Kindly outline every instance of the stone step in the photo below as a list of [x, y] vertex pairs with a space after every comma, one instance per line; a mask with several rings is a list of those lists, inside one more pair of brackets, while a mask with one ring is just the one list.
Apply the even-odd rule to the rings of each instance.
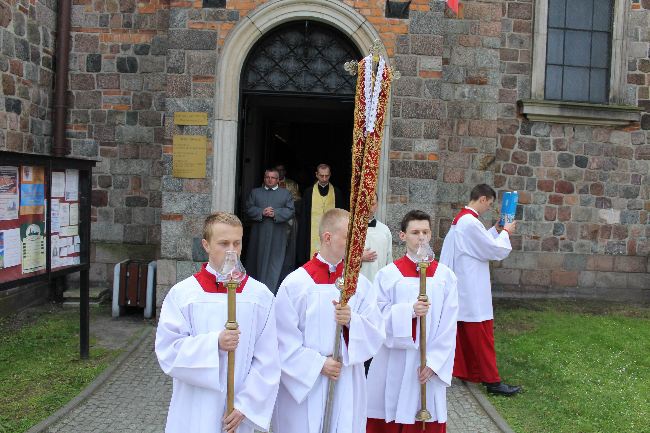
[[[111, 290], [107, 288], [103, 287], [90, 287], [89, 292], [90, 304], [95, 305], [99, 304], [103, 302], [108, 302], [111, 298]], [[80, 299], [80, 291], [79, 287], [73, 287], [63, 292], [63, 306], [78, 306]]]

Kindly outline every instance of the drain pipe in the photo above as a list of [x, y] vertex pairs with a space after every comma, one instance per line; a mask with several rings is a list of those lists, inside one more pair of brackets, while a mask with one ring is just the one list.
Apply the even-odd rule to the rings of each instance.
[[66, 145], [65, 136], [67, 109], [66, 97], [67, 89], [69, 65], [70, 41], [71, 19], [71, 0], [59, 0], [58, 5], [56, 52], [55, 91], [54, 94], [54, 128], [52, 154], [55, 156], [66, 156], [69, 152]]

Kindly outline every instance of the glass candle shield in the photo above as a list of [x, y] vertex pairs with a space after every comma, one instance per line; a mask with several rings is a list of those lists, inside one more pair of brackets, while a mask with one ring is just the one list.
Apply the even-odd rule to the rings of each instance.
[[221, 268], [217, 272], [217, 281], [224, 283], [231, 281], [242, 282], [246, 275], [246, 271], [240, 260], [236, 251], [227, 251]]

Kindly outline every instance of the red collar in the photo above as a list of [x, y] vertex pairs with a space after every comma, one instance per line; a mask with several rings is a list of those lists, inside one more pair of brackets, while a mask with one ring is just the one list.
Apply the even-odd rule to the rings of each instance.
[[463, 208], [456, 216], [453, 221], [451, 225], [456, 225], [459, 219], [463, 216], [468, 214], [473, 216], [478, 219], [479, 215], [479, 214], [471, 209], [467, 208]]
[[330, 273], [329, 269], [329, 265], [319, 260], [315, 254], [313, 258], [302, 266], [314, 281], [317, 284], [333, 284], [337, 278], [341, 276], [344, 268], [343, 261], [338, 264], [334, 273]]
[[[207, 262], [202, 265], [201, 271], [193, 275], [194, 276], [204, 291], [208, 293], [227, 293], [227, 287], [222, 283], [216, 281], [216, 276], [207, 271]], [[246, 285], [248, 278], [247, 274], [244, 279], [236, 290], [237, 293], [241, 293]]]
[[[394, 261], [395, 265], [404, 277], [419, 277], [419, 272], [418, 265], [405, 255], [401, 258]], [[433, 277], [437, 268], [438, 264], [437, 260], [433, 260], [427, 268], [426, 277]]]

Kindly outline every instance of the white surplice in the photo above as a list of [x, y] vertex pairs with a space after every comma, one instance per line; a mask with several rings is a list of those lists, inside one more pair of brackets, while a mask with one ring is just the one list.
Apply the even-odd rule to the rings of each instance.
[[376, 225], [373, 227], [368, 227], [365, 242], [365, 248], [373, 250], [377, 253], [377, 259], [371, 262], [362, 262], [360, 273], [373, 282], [378, 271], [385, 266], [393, 261], [392, 250], [392, 236], [389, 228], [381, 222], [375, 219]]
[[[419, 343], [419, 319], [415, 319], [413, 307], [419, 294], [419, 273], [416, 262], [405, 256], [380, 270], [375, 279], [375, 286], [386, 329], [386, 340], [372, 361], [368, 375], [368, 392], [370, 396], [368, 407], [368, 417], [403, 424], [414, 424], [416, 412], [420, 409], [420, 385], [417, 371], [420, 366]], [[436, 374], [427, 382], [427, 407], [432, 416], [431, 422], [445, 423], [447, 419], [446, 389], [451, 383], [455, 348], [458, 305], [455, 275], [449, 268], [438, 263], [434, 275], [426, 277], [427, 293], [431, 305], [426, 316], [427, 329], [426, 364]]]
[[[339, 300], [339, 292], [333, 284], [343, 267], [341, 262], [336, 266], [328, 265], [319, 255], [286, 277], [276, 295], [276, 310], [278, 318], [278, 339], [282, 370], [280, 387], [272, 424], [274, 433], [320, 433], [327, 398], [328, 378], [320, 373], [326, 358], [332, 355], [336, 328], [335, 312], [332, 300]], [[352, 313], [347, 344], [342, 340], [342, 370], [336, 385], [330, 433], [365, 433], [367, 400], [364, 362], [373, 356], [384, 340], [383, 321], [372, 286], [366, 278], [360, 275], [356, 293], [349, 301]]]
[[[222, 420], [226, 404], [227, 366], [227, 352], [218, 349], [218, 338], [227, 320], [227, 294], [205, 292], [194, 275], [173, 286], [163, 303], [156, 335], [155, 349], [161, 369], [173, 378], [173, 392], [167, 420], [166, 433], [221, 433], [223, 429]], [[272, 293], [261, 283], [249, 277], [241, 293], [237, 293], [237, 320], [241, 333], [238, 347], [235, 352], [235, 408], [242, 412], [246, 417], [237, 429], [237, 433], [251, 433], [255, 430], [268, 431], [279, 384], [280, 370], [277, 342], [274, 300]]]
[[468, 322], [480, 322], [493, 319], [493, 313], [489, 261], [494, 260], [503, 260], [508, 256], [512, 249], [508, 232], [504, 230], [500, 233], [493, 227], [487, 230], [480, 220], [471, 214], [465, 214], [459, 218], [455, 225], [452, 225], [444, 240], [440, 258], [440, 262], [452, 269], [458, 279], [459, 312], [458, 320]]

